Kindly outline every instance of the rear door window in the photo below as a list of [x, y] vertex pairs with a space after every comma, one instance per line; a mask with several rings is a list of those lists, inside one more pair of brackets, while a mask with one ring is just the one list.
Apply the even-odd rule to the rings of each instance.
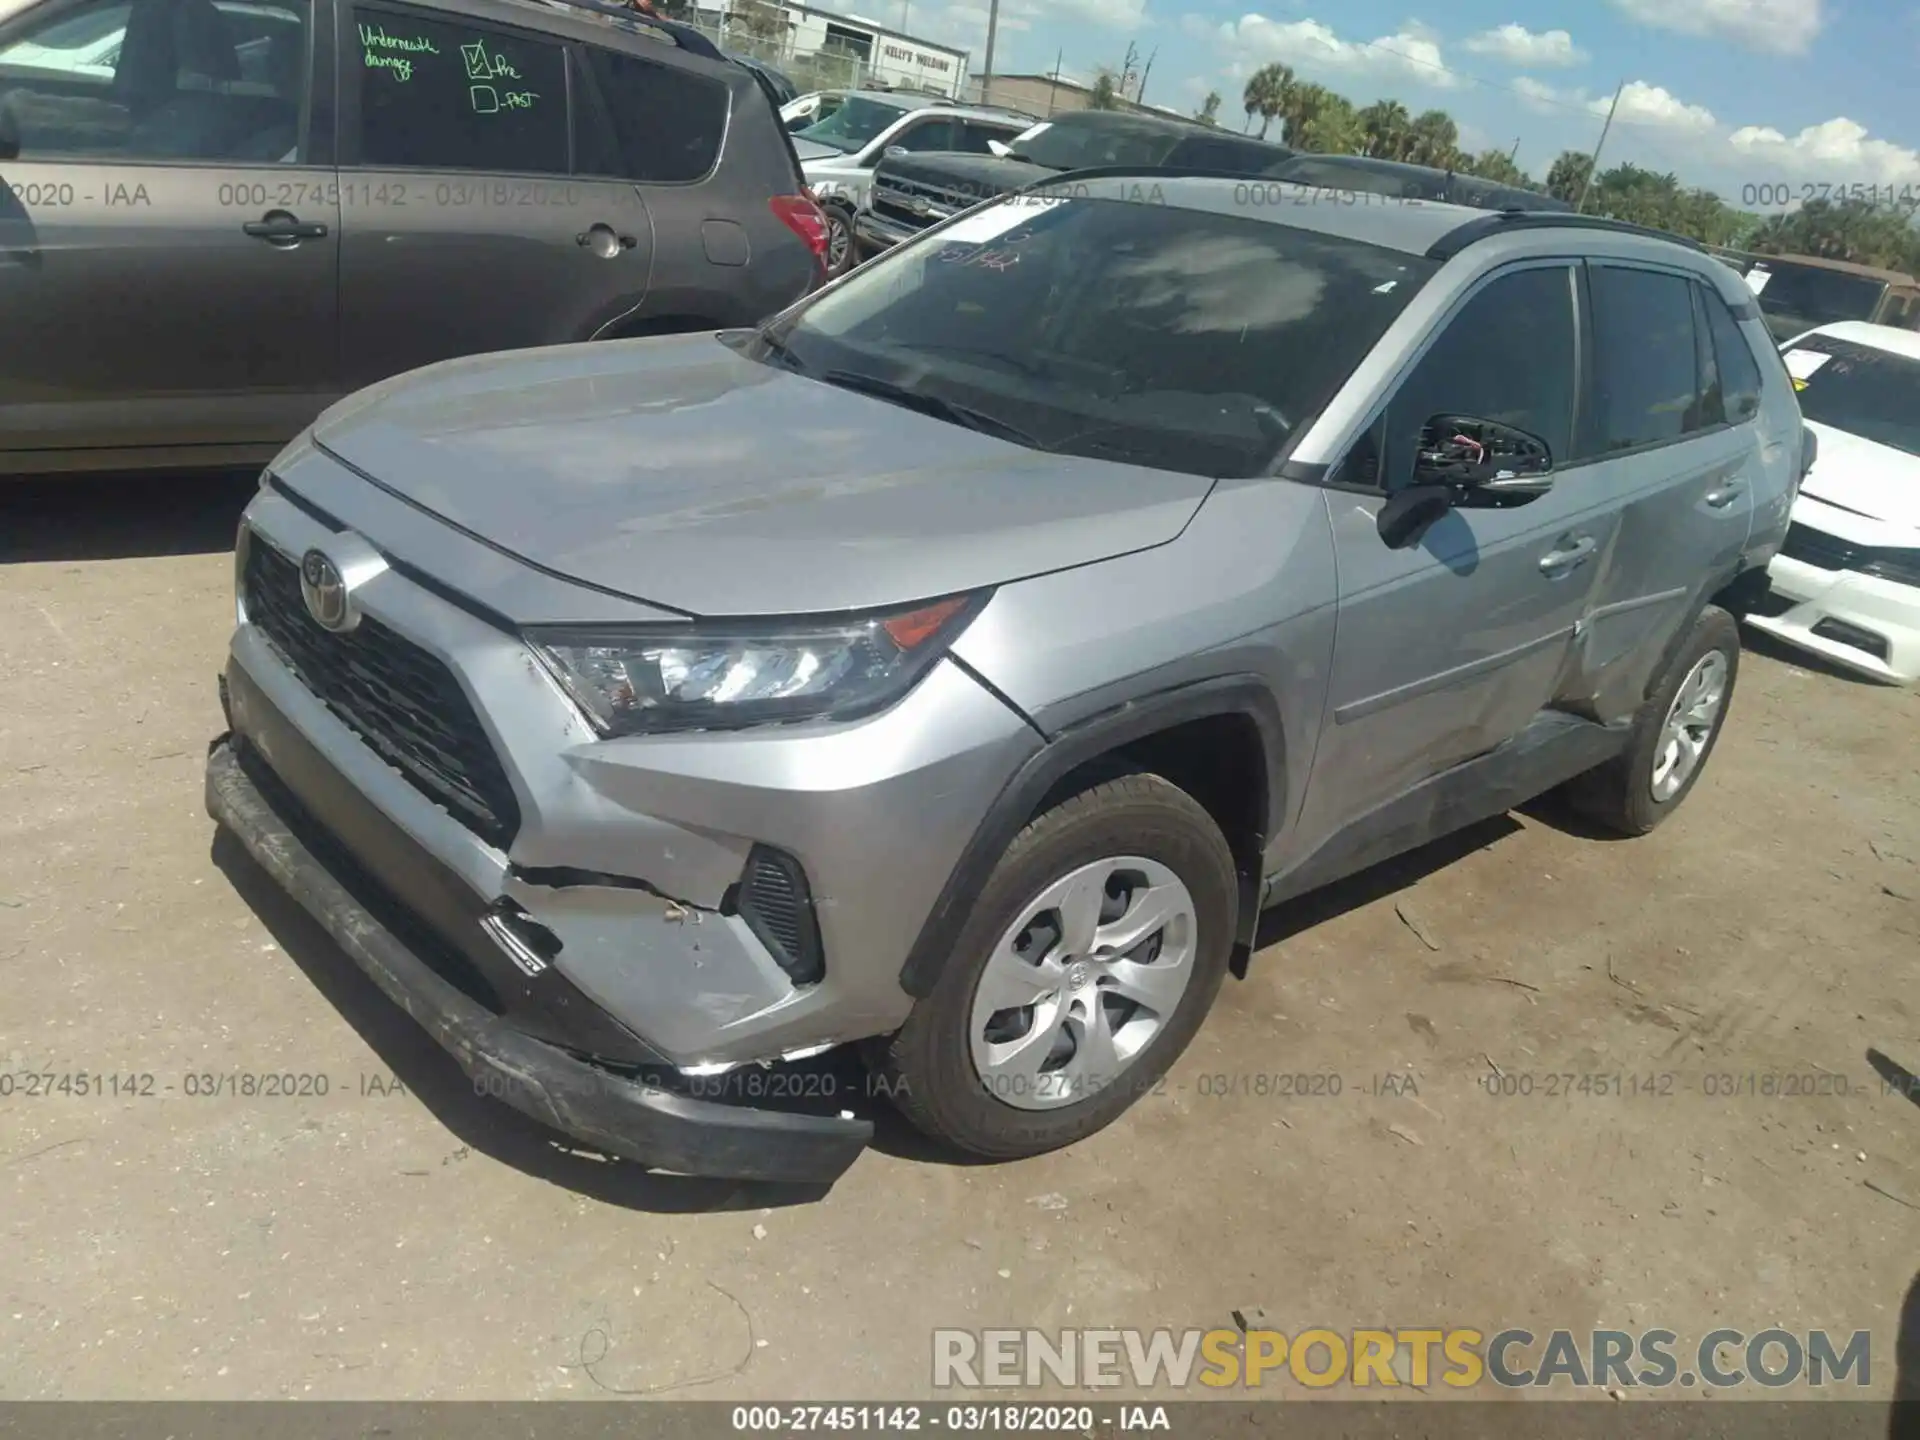
[[582, 169], [617, 174], [643, 183], [685, 183], [700, 180], [710, 173], [717, 161], [728, 118], [731, 91], [721, 82], [679, 67], [593, 46], [584, 48], [586, 62], [615, 141], [612, 152], [595, 165], [582, 155]]
[[947, 151], [954, 148], [955, 126], [951, 118], [937, 117], [931, 119], [914, 121], [906, 125], [887, 142], [887, 148], [900, 147], [913, 152]]
[[1677, 440], [1703, 427], [1699, 354], [1695, 333], [1691, 280], [1672, 273], [1605, 265], [1590, 266], [1595, 357], [1593, 433], [1590, 438], [1590, 452], [1599, 456]]
[[404, 10], [355, 6], [357, 52], [349, 59], [358, 71], [359, 163], [364, 166], [563, 175], [569, 172], [569, 130], [565, 52], [561, 45], [517, 32]]

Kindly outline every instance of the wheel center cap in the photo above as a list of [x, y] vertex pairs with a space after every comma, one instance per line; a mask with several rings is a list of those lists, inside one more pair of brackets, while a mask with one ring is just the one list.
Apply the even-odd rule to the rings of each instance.
[[1088, 965], [1083, 962], [1075, 962], [1067, 968], [1067, 979], [1070, 987], [1077, 990], [1087, 987], [1090, 977], [1090, 971]]

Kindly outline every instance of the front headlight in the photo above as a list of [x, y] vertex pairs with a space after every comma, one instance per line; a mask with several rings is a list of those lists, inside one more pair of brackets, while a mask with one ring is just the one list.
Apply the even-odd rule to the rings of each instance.
[[615, 630], [540, 628], [527, 631], [527, 641], [603, 736], [746, 727], [811, 719], [849, 719], [883, 708], [905, 694], [948, 647], [987, 598], [983, 593], [915, 605], [910, 609], [834, 619], [712, 622]]

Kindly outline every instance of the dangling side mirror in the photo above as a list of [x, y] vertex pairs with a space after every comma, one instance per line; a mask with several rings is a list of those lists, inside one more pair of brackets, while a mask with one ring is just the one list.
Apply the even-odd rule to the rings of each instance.
[[1524, 503], [1548, 492], [1553, 486], [1553, 456], [1544, 438], [1501, 422], [1468, 416], [1441, 414], [1433, 416], [1423, 431], [1414, 469], [1414, 486], [1441, 485], [1453, 490], [1453, 504], [1469, 506], [1494, 506]]

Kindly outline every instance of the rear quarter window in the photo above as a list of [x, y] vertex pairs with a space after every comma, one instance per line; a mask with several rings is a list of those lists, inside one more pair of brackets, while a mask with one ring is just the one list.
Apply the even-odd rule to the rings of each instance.
[[597, 47], [588, 47], [584, 57], [611, 133], [611, 145], [582, 146], [581, 168], [649, 183], [687, 183], [706, 178], [718, 160], [727, 123], [731, 93], [721, 81], [669, 64]]

